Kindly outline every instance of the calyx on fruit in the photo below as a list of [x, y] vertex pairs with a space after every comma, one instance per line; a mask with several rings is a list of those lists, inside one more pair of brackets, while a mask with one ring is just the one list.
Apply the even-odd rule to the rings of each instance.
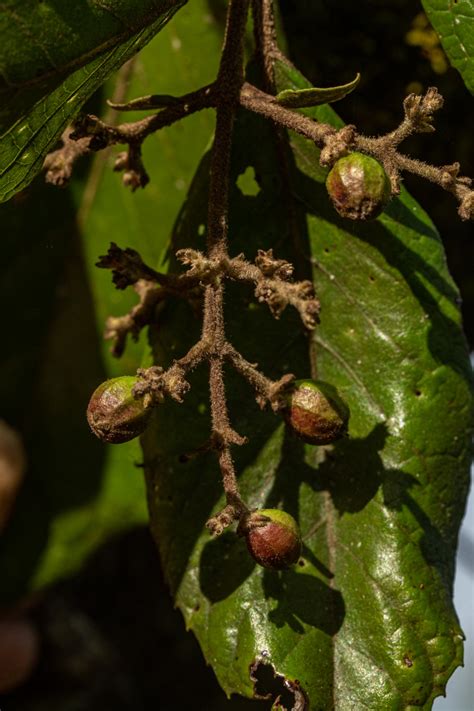
[[248, 513], [239, 524], [239, 533], [245, 536], [249, 553], [258, 564], [266, 568], [277, 570], [287, 569], [297, 562], [301, 554], [302, 541], [298, 525], [291, 515], [278, 509], [263, 509]]
[[283, 414], [287, 423], [296, 434], [307, 443], [322, 445], [328, 444], [344, 436], [347, 432], [349, 416], [349, 408], [338, 393], [335, 387], [328, 383], [318, 380], [296, 380], [287, 398], [287, 407], [283, 409]]
[[143, 398], [135, 398], [132, 391], [134, 386], [137, 382], [137, 378], [133, 376], [121, 376], [103, 382], [94, 392], [89, 402], [87, 413], [87, 418], [90, 426], [95, 435], [105, 443], [122, 443], [130, 440], [140, 435], [146, 429], [151, 411], [143, 406]]
[[327, 176], [326, 183], [327, 190], [338, 213], [343, 217], [355, 220], [369, 220], [377, 217], [388, 203], [391, 193], [391, 187], [389, 179], [382, 165], [372, 157], [358, 152], [354, 152], [337, 160]]

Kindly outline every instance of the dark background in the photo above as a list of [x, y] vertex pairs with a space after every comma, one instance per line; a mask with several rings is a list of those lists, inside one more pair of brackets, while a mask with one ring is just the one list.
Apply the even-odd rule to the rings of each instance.
[[[403, 115], [402, 102], [407, 93], [423, 91], [435, 85], [446, 100], [444, 106], [435, 116], [436, 133], [415, 135], [401, 146], [406, 153], [436, 165], [444, 165], [459, 161], [463, 175], [473, 176], [474, 169], [473, 99], [457, 71], [449, 67], [443, 74], [434, 71], [431, 59], [436, 63], [436, 54], [408, 44], [406, 38], [422, 10], [421, 3], [404, 0], [365, 0], [355, 3], [350, 0], [280, 0], [292, 60], [315, 86], [343, 83], [352, 79], [358, 70], [363, 77], [355, 93], [334, 106], [346, 123], [354, 123], [363, 134], [374, 135], [390, 131], [400, 123]], [[463, 223], [457, 216], [457, 202], [451, 195], [425, 180], [406, 174], [405, 185], [431, 217], [442, 236], [451, 273], [460, 290], [463, 301], [464, 326], [472, 352], [474, 342], [473, 304], [474, 300], [474, 230], [472, 221]]]
[[[217, 684], [212, 671], [206, 667], [194, 638], [185, 632], [180, 614], [174, 610], [159, 570], [156, 553], [147, 530], [133, 531], [111, 542], [94, 556], [80, 576], [57, 586], [46, 595], [32, 614], [42, 635], [42, 660], [27, 685], [0, 699], [2, 711], [130, 711], [189, 709], [204, 711], [270, 708], [270, 702], [253, 702], [237, 699], [228, 702]], [[342, 84], [360, 71], [363, 78], [357, 92], [336, 107], [346, 122], [355, 124], [365, 134], [383, 133], [394, 128], [402, 118], [402, 101], [407, 92], [436, 85], [445, 98], [445, 107], [436, 116], [437, 133], [412, 137], [403, 148], [410, 154], [441, 165], [460, 160], [463, 174], [474, 175], [473, 101], [456, 71], [451, 69], [437, 74], [432, 67], [433, 54], [407, 43], [406, 36], [422, 7], [410, 0], [358, 0], [280, 0], [291, 59], [315, 85]], [[472, 349], [474, 338], [474, 324], [472, 315], [474, 247], [472, 223], [464, 223], [457, 217], [455, 198], [423, 180], [406, 177], [406, 185], [434, 220], [444, 240], [450, 270], [460, 289], [463, 300], [465, 329]]]

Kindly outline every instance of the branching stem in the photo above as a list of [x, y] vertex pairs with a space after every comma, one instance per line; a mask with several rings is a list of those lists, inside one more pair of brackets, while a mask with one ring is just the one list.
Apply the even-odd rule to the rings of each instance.
[[[253, 264], [241, 254], [231, 258], [228, 248], [228, 219], [232, 145], [236, 112], [241, 107], [265, 117], [275, 123], [276, 147], [283, 166], [287, 158], [288, 129], [315, 143], [320, 150], [319, 163], [329, 168], [341, 157], [353, 151], [361, 151], [378, 159], [390, 177], [393, 195], [398, 192], [401, 172], [411, 172], [439, 185], [455, 195], [459, 202], [459, 214], [464, 220], [474, 217], [474, 192], [469, 178], [459, 176], [459, 164], [437, 167], [398, 153], [398, 146], [412, 133], [433, 131], [432, 114], [442, 106], [443, 100], [434, 87], [421, 96], [410, 94], [404, 101], [404, 119], [396, 129], [384, 136], [368, 137], [359, 134], [354, 125], [337, 129], [281, 104], [277, 94], [275, 62], [288, 62], [277, 47], [272, 0], [228, 0], [227, 22], [220, 64], [215, 82], [183, 96], [151, 95], [123, 103], [110, 103], [114, 110], [159, 109], [156, 113], [140, 120], [115, 126], [90, 115], [77, 124], [73, 133], [63, 135], [63, 147], [48, 156], [45, 162], [49, 181], [64, 184], [70, 175], [74, 161], [86, 152], [121, 143], [128, 145], [128, 151], [116, 155], [115, 170], [123, 171], [123, 182], [133, 189], [145, 186], [149, 179], [141, 157], [142, 142], [152, 133], [202, 109], [212, 107], [217, 115], [211, 157], [208, 206], [206, 254], [190, 248], [180, 249], [175, 256], [188, 270], [183, 274], [162, 274], [144, 264], [139, 254], [131, 249], [122, 250], [113, 243], [97, 265], [112, 270], [114, 282], [119, 290], [133, 285], [140, 301], [127, 316], [108, 318], [106, 337], [114, 339], [114, 355], [121, 355], [128, 335], [136, 338], [143, 327], [155, 321], [157, 305], [170, 296], [181, 296], [201, 307], [202, 296], [203, 323], [200, 340], [181, 358], [174, 361], [166, 371], [158, 365], [138, 372], [139, 380], [134, 389], [134, 396], [143, 397], [146, 408], [170, 396], [180, 403], [190, 387], [186, 375], [203, 362], [209, 363], [209, 388], [212, 427], [209, 440], [194, 452], [214, 451], [218, 458], [227, 505], [207, 522], [211, 532], [217, 535], [229, 524], [246, 516], [250, 512], [240, 496], [231, 448], [247, 441], [231, 427], [225, 391], [224, 366], [228, 363], [251, 384], [261, 407], [270, 404], [274, 412], [287, 407], [287, 392], [295, 377], [288, 373], [276, 381], [270, 380], [248, 361], [226, 340], [224, 314], [225, 279], [252, 283], [258, 301], [266, 302], [276, 319], [289, 304], [297, 310], [306, 329], [314, 329], [318, 321], [319, 305], [311, 281], [292, 282], [293, 265], [273, 256], [272, 250], [259, 250]], [[250, 2], [253, 10], [256, 53], [263, 73], [263, 90], [244, 80], [243, 42]]]
[[[243, 80], [243, 40], [248, 12], [249, 0], [229, 0], [224, 43], [217, 80], [218, 94], [216, 109], [216, 127], [211, 159], [208, 212], [207, 255], [209, 259], [219, 259], [227, 257], [229, 182], [233, 129], [240, 90]], [[209, 382], [212, 420], [211, 441], [215, 442], [227, 501], [225, 509], [209, 520], [207, 525], [216, 536], [231, 522], [239, 518], [248, 510], [239, 494], [235, 470], [230, 449], [231, 443], [242, 443], [241, 438], [236, 438], [230, 426], [226, 401], [223, 374], [223, 350], [225, 343], [225, 333], [223, 307], [224, 285], [222, 280], [206, 287], [202, 338], [211, 340], [213, 345], [210, 363], [210, 378]]]
[[276, 101], [275, 97], [261, 90], [246, 81], [242, 87], [240, 95], [240, 104], [245, 108], [256, 113], [260, 114], [276, 123], [294, 131], [315, 142], [317, 145], [322, 146], [329, 135], [334, 135], [337, 131], [331, 126], [318, 122], [313, 119], [281, 105]]
[[384, 136], [368, 137], [358, 133], [354, 126], [347, 126], [339, 130], [280, 104], [274, 93], [274, 64], [276, 59], [289, 63], [277, 47], [273, 17], [272, 0], [252, 0], [256, 49], [263, 68], [265, 91], [243, 81], [242, 40], [250, 0], [229, 0], [226, 31], [218, 75], [215, 82], [180, 97], [155, 96], [143, 97], [126, 104], [110, 104], [119, 110], [162, 107], [158, 112], [141, 120], [116, 126], [105, 123], [94, 115], [85, 116], [72, 133], [63, 136], [63, 147], [45, 158], [48, 181], [62, 186], [69, 179], [75, 159], [91, 150], [98, 150], [117, 143], [127, 143], [128, 151], [117, 156], [115, 170], [123, 171], [123, 183], [133, 190], [146, 185], [149, 180], [141, 156], [142, 143], [148, 135], [202, 109], [212, 107], [216, 109], [216, 127], [211, 172], [219, 175], [224, 183], [211, 182], [208, 240], [208, 256], [212, 258], [225, 253], [226, 209], [228, 190], [230, 152], [229, 148], [236, 109], [239, 105], [269, 119], [280, 127], [292, 130], [312, 141], [321, 149], [320, 164], [330, 168], [338, 158], [354, 150], [369, 154], [381, 162], [390, 178], [393, 194], [399, 193], [401, 173], [409, 172], [435, 183], [455, 196], [459, 203], [458, 212], [462, 219], [472, 219], [474, 215], [474, 192], [470, 178], [459, 176], [459, 164], [437, 167], [398, 153], [399, 144], [413, 133], [433, 131], [432, 119], [434, 112], [441, 108], [443, 99], [434, 87], [421, 96], [410, 94], [404, 101], [405, 117], [397, 128]]
[[142, 142], [147, 136], [196, 112], [215, 104], [214, 85], [211, 84], [182, 96], [169, 105], [163, 108], [157, 113], [135, 122], [124, 123], [114, 126], [105, 123], [95, 116], [87, 115], [76, 128], [72, 136], [79, 138], [86, 136], [96, 137], [97, 142], [102, 141], [108, 145], [119, 143], [135, 143]]

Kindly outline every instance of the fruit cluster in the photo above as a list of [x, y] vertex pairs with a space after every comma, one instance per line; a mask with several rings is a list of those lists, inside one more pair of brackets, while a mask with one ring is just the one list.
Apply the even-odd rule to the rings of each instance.
[[[348, 407], [333, 386], [320, 380], [300, 380], [293, 383], [281, 407], [282, 414], [289, 428], [306, 443], [317, 445], [327, 445], [346, 435], [349, 416]], [[122, 376], [104, 382], [95, 391], [90, 400], [87, 412], [88, 422], [95, 435], [104, 442], [114, 444], [126, 442], [142, 434], [148, 425], [153, 406], [145, 404], [145, 398], [134, 394], [134, 388], [140, 380], [132, 376]], [[302, 543], [298, 526], [292, 515], [277, 509], [264, 509], [245, 513], [240, 519], [238, 533], [246, 538], [248, 549], [255, 561], [264, 567], [277, 570], [285, 569], [296, 563], [300, 556]]]

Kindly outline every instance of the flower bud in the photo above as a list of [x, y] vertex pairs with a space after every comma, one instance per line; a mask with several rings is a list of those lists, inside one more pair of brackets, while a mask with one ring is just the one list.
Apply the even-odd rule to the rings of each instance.
[[278, 509], [264, 509], [251, 512], [240, 525], [241, 533], [245, 536], [249, 552], [256, 562], [263, 567], [278, 570], [282, 570], [288, 568], [296, 563], [300, 557], [302, 544], [299, 528], [294, 518], [287, 513]]
[[104, 442], [116, 444], [128, 441], [140, 435], [146, 428], [151, 411], [143, 406], [143, 398], [136, 399], [133, 395], [132, 390], [138, 379], [132, 376], [121, 376], [103, 382], [95, 391], [90, 400], [87, 411], [87, 418], [90, 426], [95, 435]]
[[326, 183], [327, 190], [338, 213], [343, 217], [355, 220], [369, 220], [379, 216], [390, 199], [391, 187], [389, 179], [382, 165], [372, 157], [358, 152], [353, 152], [337, 161], [327, 176]]
[[301, 380], [295, 381], [293, 389], [287, 397], [287, 407], [282, 411], [287, 423], [296, 434], [307, 443], [322, 445], [328, 444], [340, 438], [346, 434], [349, 417], [349, 409], [338, 393], [334, 386], [319, 380]]

